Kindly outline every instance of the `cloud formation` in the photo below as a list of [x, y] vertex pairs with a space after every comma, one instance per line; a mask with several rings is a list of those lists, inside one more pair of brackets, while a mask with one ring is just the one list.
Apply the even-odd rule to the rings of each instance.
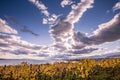
[[120, 39], [120, 13], [119, 13], [115, 15], [114, 18], [107, 22], [99, 25], [98, 27], [99, 28], [95, 30], [91, 36], [88, 36], [84, 33], [79, 32], [75, 32], [73, 38], [75, 42], [74, 41], [75, 45], [74, 43], [73, 48], [79, 48], [91, 45], [95, 45], [102, 44], [102, 43], [115, 41], [119, 39]]
[[115, 15], [113, 19], [107, 22], [100, 25], [99, 24], [99, 28], [93, 32], [93, 35], [89, 38], [93, 39], [94, 42], [92, 43], [97, 44], [101, 44], [101, 43], [114, 41], [120, 39], [120, 13], [119, 13]]
[[[95, 30], [92, 35], [88, 36], [86, 33], [82, 32], [78, 32], [74, 31], [74, 23], [78, 22], [79, 20], [87, 9], [94, 7], [91, 5], [95, 2], [92, 0], [91, 1], [85, 0], [81, 0], [81, 2], [76, 5], [70, 5], [72, 6], [72, 10], [68, 15], [68, 16], [63, 19], [60, 20], [56, 25], [51, 27], [50, 30], [50, 32], [54, 40], [54, 44], [55, 44], [54, 46], [55, 50], [61, 51], [61, 53], [64, 49], [64, 52], [69, 53], [80, 54], [93, 52], [94, 51], [99, 49], [95, 48], [86, 49], [83, 47], [94, 45], [102, 44], [102, 43], [115, 41], [119, 39], [120, 39], [120, 15], [119, 13], [114, 16], [114, 18], [109, 21], [105, 23], [100, 24], [98, 27], [99, 28]], [[55, 49], [58, 48], [60, 49]]]
[[85, 48], [87, 47], [80, 49], [75, 49], [77, 50], [74, 49], [69, 51], [70, 53], [77, 54], [88, 54], [94, 51], [99, 50], [98, 48], [91, 48], [93, 47]]
[[13, 29], [9, 26], [8, 25], [5, 20], [4, 20], [0, 18], [0, 32], [13, 34], [17, 34], [18, 32], [14, 29]]
[[72, 37], [73, 40], [72, 49], [79, 49], [83, 48], [88, 45], [91, 44], [91, 40], [89, 38], [85, 33], [81, 32], [74, 32], [74, 35]]
[[5, 34], [2, 34], [1, 32], [0, 37], [0, 54], [4, 56], [0, 56], [5, 58], [7, 54], [8, 55], [13, 55], [16, 56], [16, 55], [20, 56], [18, 55], [25, 56], [25, 58], [30, 58], [28, 57], [33, 56], [33, 59], [35, 55], [37, 58], [39, 54], [39, 58], [40, 60], [41, 58], [42, 57], [47, 57], [50, 55], [48, 54], [48, 56], [40, 56], [41, 55], [44, 53], [46, 55], [47, 55], [47, 53], [49, 53], [48, 47], [46, 46], [32, 44], [26, 41], [22, 40], [21, 39], [19, 36]]
[[120, 56], [120, 50], [118, 49], [106, 50], [102, 49], [100, 50], [96, 50], [96, 52], [94, 52], [87, 54], [74, 54], [68, 57], [67, 60], [75, 60], [73, 61], [79, 60], [85, 58], [98, 58], [96, 59], [101, 58], [107, 58], [116, 56]]
[[51, 35], [54, 40], [54, 44], [57, 45], [59, 45], [59, 49], [60, 47], [61, 45], [61, 49], [65, 48], [67, 49], [71, 49], [73, 44], [74, 46], [76, 43], [73, 38], [74, 34], [74, 23], [78, 21], [82, 16], [85, 11], [87, 11], [87, 9], [92, 8], [92, 4], [94, 3], [94, 0], [81, 0], [81, 2], [76, 5], [74, 4], [70, 5], [72, 6], [72, 10], [71, 11], [68, 15], [68, 16], [58, 21], [58, 23], [50, 28], [50, 31], [49, 31]]
[[57, 20], [60, 15], [52, 14], [51, 15], [49, 11], [48, 10], [48, 9], [41, 1], [37, 0], [27, 0], [30, 2], [34, 4], [41, 12], [42, 13], [45, 15], [45, 18], [43, 18], [43, 24], [46, 24], [53, 25]]
[[64, 7], [68, 5], [70, 5], [74, 3], [72, 0], [64, 0], [61, 2], [61, 6]]
[[53, 25], [57, 22], [58, 18], [60, 15], [57, 15], [53, 14], [48, 17], [46, 18], [43, 18], [43, 24], [46, 24]]
[[35, 5], [45, 16], [49, 16], [50, 15], [48, 11], [47, 12], [47, 7], [41, 2], [38, 0], [28, 0]]
[[113, 11], [119, 10], [120, 8], [120, 1], [116, 3], [113, 7]]
[[[12, 58], [17, 58], [19, 57], [14, 57], [17, 56], [22, 56], [20, 57], [18, 58], [26, 58], [34, 59], [34, 57], [38, 59], [38, 54], [39, 56], [39, 59], [43, 59], [43, 57], [47, 57], [51, 54], [47, 54], [50, 53], [49, 50], [49, 48], [47, 46], [39, 45], [32, 44], [26, 41], [20, 39], [22, 38], [16, 35], [12, 35], [15, 34], [17, 34], [17, 31], [9, 26], [4, 20], [0, 19], [0, 52], [1, 58], [9, 58], [7, 59]], [[46, 56], [40, 56], [41, 55], [43, 54], [44, 52]]]
[[[49, 31], [51, 36], [54, 41], [53, 44], [49, 45], [50, 46], [38, 45], [32, 44], [28, 42], [21, 39], [22, 38], [16, 35], [6, 34], [2, 34], [5, 33], [12, 33], [17, 34], [17, 30], [13, 29], [4, 22], [4, 20], [0, 20], [0, 32], [4, 32], [2, 33], [0, 33], [0, 52], [3, 58], [9, 54], [11, 56], [12, 54], [12, 57], [16, 56], [20, 56], [23, 58], [31, 58], [45, 60], [46, 58], [49, 60], [61, 60], [76, 59], [86, 57], [97, 57], [95, 56], [102, 57], [106, 56], [110, 53], [111, 54], [119, 54], [120, 50], [111, 52], [105, 52], [105, 54], [100, 55], [99, 53], [102, 53], [102, 51], [98, 53], [99, 54], [92, 54], [96, 51], [100, 51], [100, 48], [96, 47], [93, 47], [93, 45], [99, 45], [106, 42], [110, 42], [115, 41], [120, 39], [120, 13], [116, 14], [113, 19], [105, 23], [100, 24], [98, 27], [99, 28], [95, 30], [92, 35], [88, 36], [86, 33], [82, 32], [76, 32], [74, 29], [76, 21], [77, 22], [81, 19], [83, 15], [88, 9], [93, 8], [93, 6], [94, 0], [80, 0], [82, 1], [76, 4], [71, 0], [64, 0], [61, 2], [61, 6], [64, 7], [68, 5], [71, 5], [71, 10], [66, 17], [62, 19], [58, 19], [58, 17], [61, 15], [50, 14], [48, 11], [46, 6], [41, 2], [38, 1], [40, 0], [28, 0], [31, 2], [47, 17], [43, 18], [43, 24], [50, 24], [50, 29]], [[26, 30], [30, 32], [32, 31], [28, 30]]]
[[94, 0], [81, 0], [81, 2], [79, 4], [78, 2], [76, 6], [74, 3], [71, 7], [72, 9], [70, 13], [68, 15], [66, 20], [72, 23], [74, 23], [78, 22], [80, 18], [81, 18], [84, 13], [85, 12], [89, 9], [94, 7], [92, 5], [94, 2]]

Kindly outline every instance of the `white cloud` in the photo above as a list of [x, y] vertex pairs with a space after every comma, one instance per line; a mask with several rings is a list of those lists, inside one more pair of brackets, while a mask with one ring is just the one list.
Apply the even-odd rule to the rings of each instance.
[[77, 32], [74, 33], [73, 38], [74, 41], [73, 48], [80, 48], [91, 45], [95, 45], [102, 44], [102, 43], [115, 41], [120, 39], [120, 13], [119, 13], [115, 15], [114, 18], [109, 21], [105, 23], [100, 24], [98, 28], [98, 30], [97, 28], [94, 32], [93, 30], [93, 34], [89, 36], [85, 35], [85, 33]]
[[53, 25], [58, 21], [58, 17], [62, 15], [58, 15], [52, 14], [52, 15], [46, 18], [43, 18], [43, 24], [46, 24]]
[[[29, 42], [22, 40], [20, 39], [22, 38], [16, 35], [8, 34], [0, 33], [0, 56], [1, 54], [0, 58], [11, 59], [31, 59], [42, 60], [46, 60], [44, 61], [49, 60], [49, 61], [51, 60], [55, 60], [57, 59], [53, 59], [53, 56], [57, 55], [53, 53], [57, 52], [53, 49], [52, 48], [51, 46], [38, 45], [29, 43]], [[13, 30], [10, 26], [6, 24], [6, 26], [8, 26]]]
[[70, 5], [74, 3], [72, 0], [64, 0], [61, 2], [61, 6], [64, 7], [68, 5]]
[[0, 32], [6, 33], [17, 34], [17, 31], [14, 29], [13, 29], [9, 26], [8, 25], [5, 20], [4, 20], [0, 18]]
[[55, 24], [57, 20], [60, 15], [52, 14], [50, 14], [47, 8], [43, 3], [38, 0], [28, 0], [28, 1], [33, 3], [41, 12], [42, 13], [47, 17], [43, 18], [43, 24], [55, 25], [53, 24]]
[[53, 37], [55, 45], [58, 45], [54, 47], [58, 48], [62, 48], [60, 49], [59, 50], [61, 51], [66, 49], [67, 50], [71, 49], [73, 45], [74, 45], [76, 44], [73, 38], [74, 34], [74, 29], [73, 31], [74, 27], [74, 23], [78, 21], [82, 16], [85, 11], [87, 11], [87, 9], [92, 7], [92, 5], [94, 2], [94, 0], [82, 0], [81, 2], [76, 5], [74, 4], [71, 6], [73, 7], [71, 11], [66, 18], [59, 20], [59, 22], [55, 25], [51, 27], [49, 32], [50, 32], [52, 37]]
[[98, 29], [97, 29], [94, 31], [92, 37], [91, 35], [91, 39], [95, 39], [92, 41], [97, 40], [95, 42], [99, 44], [106, 42], [114, 41], [120, 39], [120, 13], [119, 13], [115, 15], [114, 18], [107, 22], [99, 25]]
[[117, 2], [113, 7], [113, 11], [115, 11], [120, 9], [120, 2]]
[[28, 0], [35, 5], [45, 16], [49, 16], [50, 14], [47, 9], [47, 8], [43, 3], [38, 0]]
[[[49, 54], [46, 53], [49, 53], [48, 47], [46, 46], [32, 44], [26, 41], [22, 40], [21, 39], [19, 36], [4, 34], [2, 34], [1, 32], [0, 37], [0, 52], [2, 55], [0, 58], [4, 58], [2, 57], [6, 58], [6, 55], [20, 56], [24, 56], [25, 58], [29, 58], [30, 60], [30, 55], [31, 56], [33, 56], [33, 57], [31, 57], [31, 59], [36, 59], [34, 58], [35, 55], [35, 57], [39, 57], [39, 59], [43, 59], [43, 57], [49, 57]], [[12, 57], [14, 59], [18, 58], [19, 59], [18, 57], [14, 57], [10, 56], [10, 59]], [[43, 56], [46, 55], [48, 56]], [[9, 58], [8, 56], [7, 58]], [[45, 51], [47, 52], [44, 52]]]
[[120, 50], [119, 49], [107, 50], [107, 51], [103, 49], [104, 50], [97, 50], [94, 52], [92, 52], [88, 54], [75, 54], [70, 56], [69, 55], [67, 59], [74, 60], [78, 60], [84, 58], [105, 58], [109, 57], [120, 56]]
[[[67, 0], [69, 1], [65, 3], [61, 3], [62, 7], [64, 7], [67, 5], [71, 5], [72, 10], [70, 12], [64, 19], [58, 20], [58, 16], [54, 14], [50, 14], [48, 11], [46, 6], [38, 0], [28, 0], [31, 2], [47, 17], [45, 18], [43, 18], [43, 24], [50, 24], [50, 34], [54, 40], [54, 43], [49, 46], [38, 45], [32, 44], [26, 41], [22, 40], [21, 39], [19, 36], [3, 34], [1, 32], [0, 37], [0, 53], [2, 53], [2, 58], [6, 58], [4, 57], [11, 58], [18, 57], [23, 58], [36, 59], [45, 60], [46, 58], [49, 60], [54, 60], [63, 59], [61, 60], [68, 59], [73, 59], [85, 57], [95, 57], [97, 56], [102, 57], [100, 56], [104, 57], [104, 55], [105, 54], [100, 53], [100, 52], [97, 54], [92, 53], [95, 51], [100, 51], [99, 48], [94, 47], [90, 47], [93, 45], [97, 44], [101, 44], [105, 42], [114, 41], [120, 39], [120, 14], [117, 14], [113, 19], [108, 22], [101, 24], [98, 29], [94, 31], [93, 35], [89, 36], [88, 37], [85, 33], [79, 32], [75, 32], [74, 29], [74, 24], [79, 21], [79, 20], [87, 10], [93, 7], [92, 5], [94, 2], [94, 0], [81, 0], [81, 2], [77, 4], [73, 4], [72, 0]], [[114, 52], [106, 52], [106, 54], [105, 55], [110, 53], [112, 54]], [[116, 54], [120, 51], [114, 51]], [[90, 46], [89, 48], [86, 47]], [[8, 55], [9, 53], [10, 57]], [[51, 25], [54, 24], [56, 25]], [[11, 26], [10, 28], [12, 29]]]
[[85, 11], [86, 13], [87, 9], [94, 7], [92, 5], [94, 2], [94, 0], [81, 0], [81, 2], [76, 5], [74, 4], [70, 7], [72, 7], [72, 10], [67, 17], [67, 21], [72, 22], [70, 23], [75, 23], [79, 21], [79, 20], [82, 16], [84, 13]]
[[[94, 2], [94, 0], [82, 0], [81, 2], [76, 5], [74, 4], [70, 6], [72, 6], [72, 10], [71, 11], [68, 15], [68, 16], [63, 19], [59, 20], [56, 25], [55, 25], [51, 27], [49, 33], [50, 31], [50, 34], [52, 37], [54, 41], [54, 42], [53, 46], [56, 51], [63, 53], [73, 53], [75, 52], [79, 50], [77, 50], [75, 51], [75, 48], [73, 52], [72, 49], [74, 44], [75, 46], [76, 44], [73, 38], [74, 34], [74, 23], [78, 21], [82, 16], [85, 11], [87, 11], [87, 9], [92, 7], [92, 5]], [[84, 51], [83, 49], [81, 52]], [[80, 47], [83, 48], [83, 46]], [[90, 52], [90, 49], [89, 50]]]

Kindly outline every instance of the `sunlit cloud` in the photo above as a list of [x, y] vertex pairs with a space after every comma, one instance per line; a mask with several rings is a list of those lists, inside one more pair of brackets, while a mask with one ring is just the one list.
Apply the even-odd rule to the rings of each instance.
[[[88, 37], [87, 33], [80, 31], [75, 31], [75, 23], [76, 23], [81, 20], [85, 12], [92, 8], [93, 8], [94, 0], [82, 0], [78, 3], [75, 3], [71, 0], [61, 0], [63, 1], [59, 4], [63, 7], [67, 6], [67, 5], [71, 6], [71, 10], [65, 18], [59, 19], [60, 15], [61, 17], [62, 15], [51, 14], [48, 10], [48, 6], [47, 8], [41, 1], [37, 0], [29, 0], [29, 2], [33, 3], [41, 12], [44, 16], [43, 17], [43, 24], [48, 24], [50, 28], [49, 33], [53, 40], [53, 43], [47, 46], [45, 45], [39, 45], [33, 44], [21, 39], [21, 37], [17, 35], [12, 35], [14, 34], [18, 34], [17, 30], [14, 29], [5, 22], [4, 20], [0, 19], [0, 48], [1, 58], [6, 58], [10, 59], [15, 58], [15, 57], [20, 59], [25, 58], [29, 59], [48, 60], [62, 60], [77, 59], [89, 57], [92, 58], [97, 58], [106, 57], [109, 55], [116, 55], [120, 54], [120, 48], [110, 51], [111, 50], [105, 51], [105, 48], [101, 48], [97, 46], [107, 42], [111, 42], [116, 41], [120, 39], [120, 13], [116, 14], [112, 19], [107, 22], [99, 24], [97, 29], [93, 31], [92, 35], [89, 35]], [[114, 11], [119, 9], [119, 1], [113, 8]], [[27, 31], [31, 32], [31, 30], [27, 29]], [[25, 28], [22, 29], [25, 30]]]
[[120, 8], [120, 1], [116, 3], [113, 7], [113, 11], [119, 10]]
[[76, 4], [71, 5], [72, 10], [71, 11], [68, 15], [66, 20], [72, 23], [75, 23], [79, 21], [79, 20], [82, 16], [88, 9], [93, 8], [93, 5], [92, 5], [94, 2], [94, 0], [81, 0], [81, 2], [79, 4], [78, 2], [76, 6]]
[[85, 11], [87, 11], [87, 9], [92, 8], [92, 4], [95, 2], [93, 0], [89, 1], [90, 0], [86, 0], [82, 1], [76, 5], [74, 4], [70, 5], [72, 6], [72, 9], [68, 15], [63, 19], [59, 20], [59, 22], [55, 25], [50, 28], [50, 31], [49, 31], [54, 40], [55, 45], [59, 46], [60, 49], [60, 45], [62, 50], [62, 48], [66, 49], [64, 48], [68, 49], [71, 48], [74, 42], [75, 42], [72, 38], [72, 37], [74, 34], [74, 23], [78, 21], [82, 16]]
[[6, 33], [17, 34], [18, 32], [14, 29], [13, 29], [9, 26], [8, 25], [6, 21], [0, 18], [0, 32]]
[[56, 24], [56, 23], [58, 20], [59, 16], [60, 16], [62, 15], [58, 15], [52, 14], [52, 15], [46, 18], [43, 18], [43, 24], [47, 24], [52, 25]]
[[[3, 33], [0, 33], [0, 50], [1, 58], [10, 59], [25, 59], [23, 58], [30, 59], [36, 59], [34, 58], [38, 59], [39, 56], [39, 59], [45, 59], [42, 57], [46, 57], [50, 55], [48, 54], [47, 53], [50, 53], [49, 52], [48, 47], [46, 46], [33, 44], [26, 41], [22, 40], [20, 36], [10, 34], [13, 33], [13, 34], [17, 33], [17, 31], [9, 26], [9, 25], [4, 23], [4, 26], [3, 24], [3, 23], [0, 23], [0, 25], [2, 25], [4, 27], [3, 30], [2, 32], [5, 32]], [[44, 54], [45, 52], [43, 51], [47, 51], [46, 52], [46, 54], [45, 53], [44, 55], [47, 55], [45, 56], [43, 56], [43, 52]], [[6, 30], [4, 30], [5, 27]]]
[[45, 15], [45, 18], [43, 18], [43, 24], [46, 24], [53, 25], [57, 20], [60, 15], [52, 14], [51, 15], [49, 11], [48, 10], [48, 9], [41, 1], [37, 0], [27, 0], [30, 2], [34, 4], [41, 12], [41, 13]]
[[64, 0], [61, 2], [61, 6], [64, 7], [68, 5], [70, 5], [74, 3], [72, 0]]
[[113, 19], [105, 23], [99, 25], [98, 29], [93, 32], [93, 36], [91, 36], [91, 39], [94, 39], [93, 42], [94, 40], [93, 44], [95, 41], [96, 45], [97, 43], [100, 44], [101, 43], [114, 41], [120, 39], [120, 13], [119, 13], [115, 15]]
[[41, 12], [42, 13], [46, 16], [49, 16], [50, 15], [48, 11], [46, 6], [41, 2], [38, 0], [28, 0], [35, 5]]
[[93, 30], [93, 34], [90, 36], [85, 35], [85, 33], [78, 32], [76, 33], [75, 34], [73, 37], [78, 48], [80, 46], [81, 48], [81, 43], [83, 47], [89, 45], [96, 45], [101, 44], [107, 42], [115, 41], [119, 39], [120, 39], [120, 14], [119, 13], [115, 15], [114, 18], [109, 21], [105, 23], [100, 24], [98, 28], [98, 30], [97, 28], [94, 32]]

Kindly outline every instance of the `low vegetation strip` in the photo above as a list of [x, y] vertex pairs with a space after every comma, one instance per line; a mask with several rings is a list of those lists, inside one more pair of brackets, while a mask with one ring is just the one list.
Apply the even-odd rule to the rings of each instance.
[[21, 64], [17, 65], [8, 65], [0, 66], [0, 80], [120, 80], [120, 58], [111, 58], [109, 59], [102, 59], [98, 60], [92, 59], [85, 59], [80, 61], [74, 62], [70, 61], [66, 62], [56, 62], [52, 64], [46, 63], [48, 64], [27, 64], [27, 62], [22, 62]]

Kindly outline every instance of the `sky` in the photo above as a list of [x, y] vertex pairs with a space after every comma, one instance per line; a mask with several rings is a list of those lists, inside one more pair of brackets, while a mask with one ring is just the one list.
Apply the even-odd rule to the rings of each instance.
[[104, 58], [106, 57], [120, 55], [120, 1], [118, 0], [1, 0], [0, 3], [0, 59], [30, 59], [46, 61], [48, 62], [53, 61], [58, 61], [71, 60], [85, 58]]

